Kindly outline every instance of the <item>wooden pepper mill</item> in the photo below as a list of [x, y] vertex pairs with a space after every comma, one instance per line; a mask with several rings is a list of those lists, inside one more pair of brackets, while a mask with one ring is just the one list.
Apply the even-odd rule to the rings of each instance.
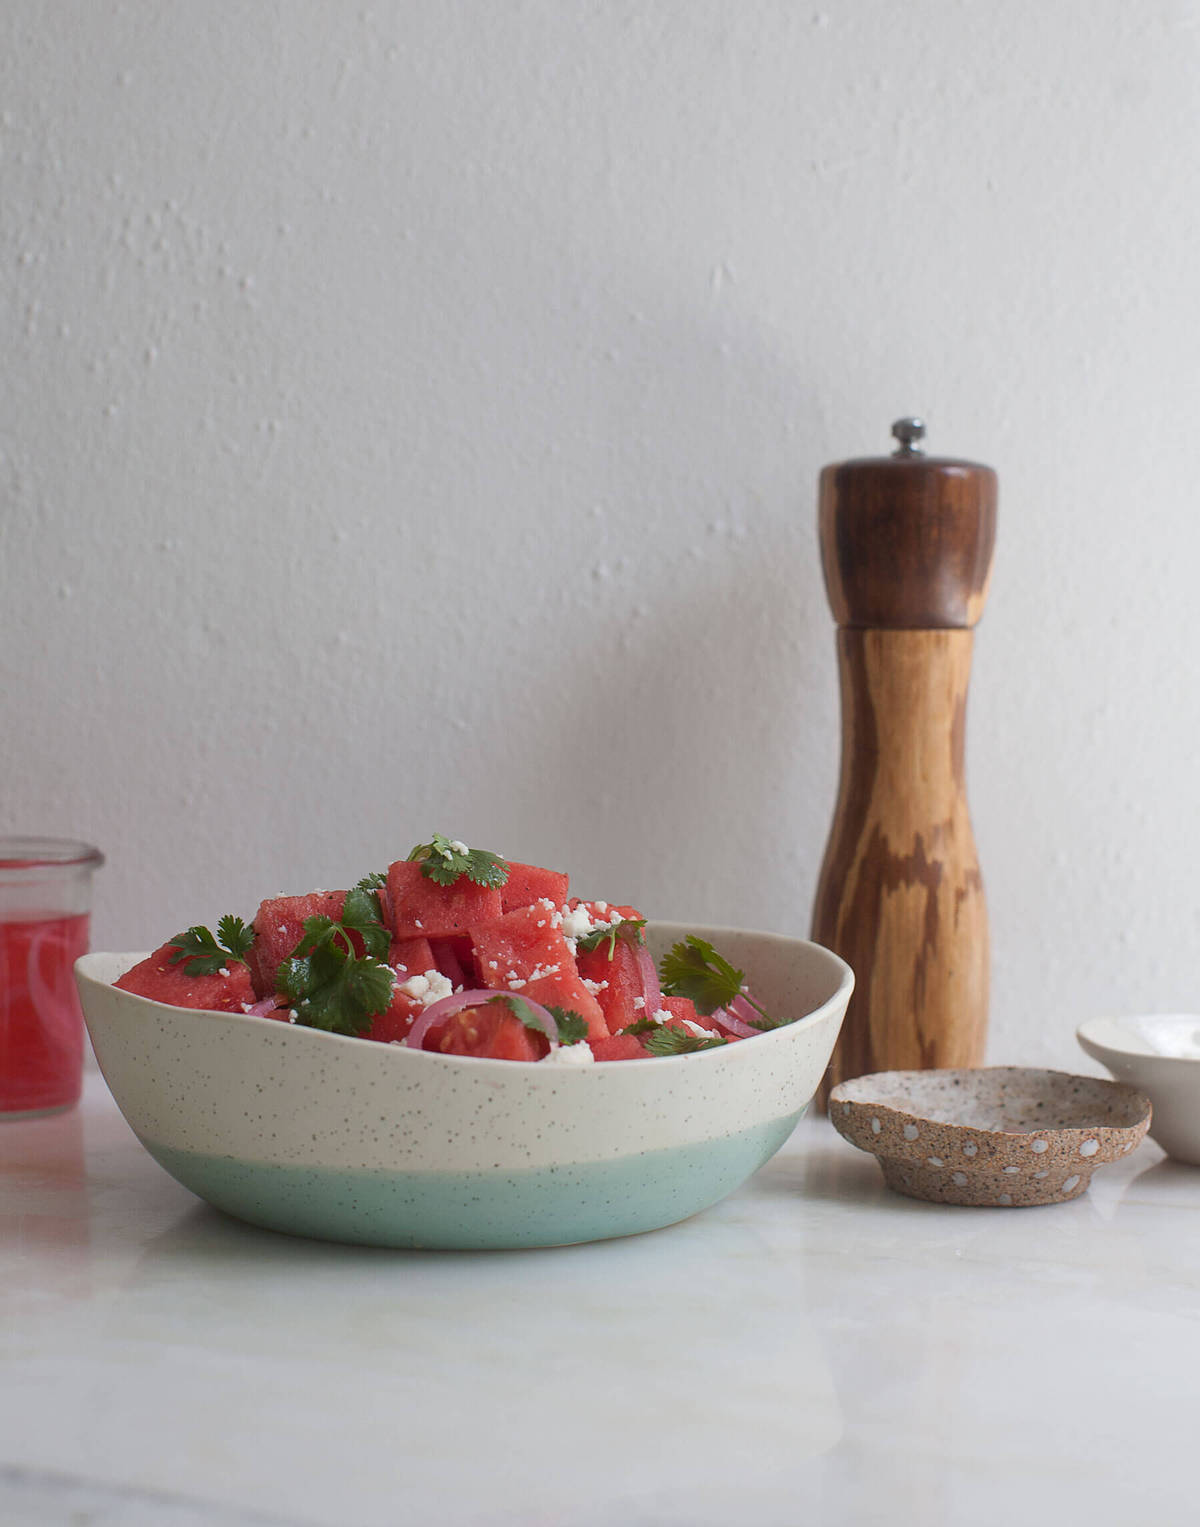
[[837, 624], [842, 727], [839, 793], [815, 902], [812, 938], [842, 956], [856, 973], [856, 987], [820, 1099], [839, 1081], [878, 1070], [979, 1066], [984, 1054], [988, 999], [989, 946], [986, 907], [964, 783], [965, 718], [973, 633], [986, 599], [995, 537], [997, 480], [990, 467], [924, 455], [924, 423], [909, 417], [892, 426], [900, 447], [890, 456], [827, 465], [820, 478], [819, 532], [826, 588]]

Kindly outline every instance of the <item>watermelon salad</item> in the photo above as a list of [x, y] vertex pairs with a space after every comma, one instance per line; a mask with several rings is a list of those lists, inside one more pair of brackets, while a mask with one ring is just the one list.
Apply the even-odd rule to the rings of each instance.
[[437, 834], [383, 872], [367, 876], [348, 891], [319, 891], [264, 900], [251, 925], [232, 915], [221, 918], [215, 934], [199, 924], [167, 941], [115, 981], [120, 989], [173, 1006], [247, 1014], [443, 1055], [574, 1065], [679, 1055], [726, 1046], [778, 1026], [747, 988], [745, 976], [699, 936], [685, 938], [656, 967], [645, 944], [643, 915], [632, 906], [571, 897], [567, 874], [510, 860]]

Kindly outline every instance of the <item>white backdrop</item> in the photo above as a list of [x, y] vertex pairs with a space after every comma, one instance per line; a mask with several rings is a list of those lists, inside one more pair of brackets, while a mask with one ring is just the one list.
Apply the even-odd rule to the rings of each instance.
[[838, 744], [833, 633], [815, 554], [815, 476], [825, 461], [884, 449], [894, 416], [923, 412], [934, 449], [991, 462], [1002, 480], [993, 598], [978, 637], [969, 726], [969, 783], [994, 931], [992, 1059], [1084, 1065], [1071, 1032], [1085, 1014], [1197, 1005], [1197, 653], [1193, 634], [1200, 422], [1200, 5], [1191, 0], [905, 0], [808, 5], [760, 0], [417, 0], [396, 4], [26, 0], [0, 11], [0, 261], [5, 293], [0, 521], [0, 830], [86, 835], [107, 850], [94, 928], [97, 946], [140, 947], [280, 890], [336, 885], [385, 863], [435, 828], [511, 855], [571, 868], [577, 887], [664, 915], [804, 932], [833, 802]]

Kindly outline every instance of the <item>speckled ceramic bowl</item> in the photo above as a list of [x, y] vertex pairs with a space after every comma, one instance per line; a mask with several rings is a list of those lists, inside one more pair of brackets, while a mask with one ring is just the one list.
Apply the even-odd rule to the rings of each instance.
[[253, 1017], [173, 1008], [118, 990], [110, 984], [142, 955], [91, 954], [75, 967], [84, 1011], [101, 1069], [124, 1116], [153, 1157], [184, 1185], [220, 1209], [269, 1228], [326, 1239], [402, 1247], [509, 1248], [589, 1241], [662, 1227], [709, 1207], [738, 1186], [780, 1148], [808, 1104], [828, 1063], [854, 982], [848, 966], [818, 945], [761, 933], [651, 923], [646, 932], [655, 958], [687, 932], [698, 933], [744, 970], [766, 1009], [800, 1021], [729, 1047], [683, 1056], [571, 1068], [412, 1052]]
[[943, 1203], [995, 1207], [1016, 1207], [1066, 1201], [1085, 1192], [1096, 1167], [1126, 1155], [1146, 1133], [1151, 1111], [1149, 1099], [1134, 1087], [1055, 1071], [998, 1067], [969, 1070], [901, 1071], [872, 1074], [839, 1084], [830, 1095], [830, 1120], [851, 1143], [877, 1156], [888, 1185], [907, 1196]]
[[1157, 1014], [1122, 1017], [1102, 1017], [1088, 1020], [1077, 1028], [1077, 1038], [1083, 1050], [1106, 1066], [1116, 1079], [1142, 1089], [1151, 1099], [1154, 1112], [1149, 1134], [1171, 1158], [1181, 1162], [1200, 1166], [1200, 1014]]

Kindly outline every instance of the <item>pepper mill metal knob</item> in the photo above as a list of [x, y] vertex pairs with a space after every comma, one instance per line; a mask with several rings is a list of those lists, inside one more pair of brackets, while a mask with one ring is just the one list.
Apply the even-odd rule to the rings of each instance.
[[925, 448], [923, 442], [926, 431], [925, 423], [917, 417], [909, 416], [893, 422], [891, 433], [900, 444], [892, 456], [901, 457], [924, 454]]
[[991, 467], [924, 454], [922, 420], [906, 417], [892, 426], [900, 446], [892, 456], [830, 464], [821, 473], [819, 526], [825, 584], [837, 624], [843, 733], [838, 798], [817, 891], [812, 937], [845, 958], [856, 973], [856, 987], [825, 1086], [876, 1070], [974, 1066], [983, 1061], [988, 1003], [988, 933], [986, 905], [965, 790], [965, 716], [973, 637], [987, 595], [995, 537], [997, 482]]

